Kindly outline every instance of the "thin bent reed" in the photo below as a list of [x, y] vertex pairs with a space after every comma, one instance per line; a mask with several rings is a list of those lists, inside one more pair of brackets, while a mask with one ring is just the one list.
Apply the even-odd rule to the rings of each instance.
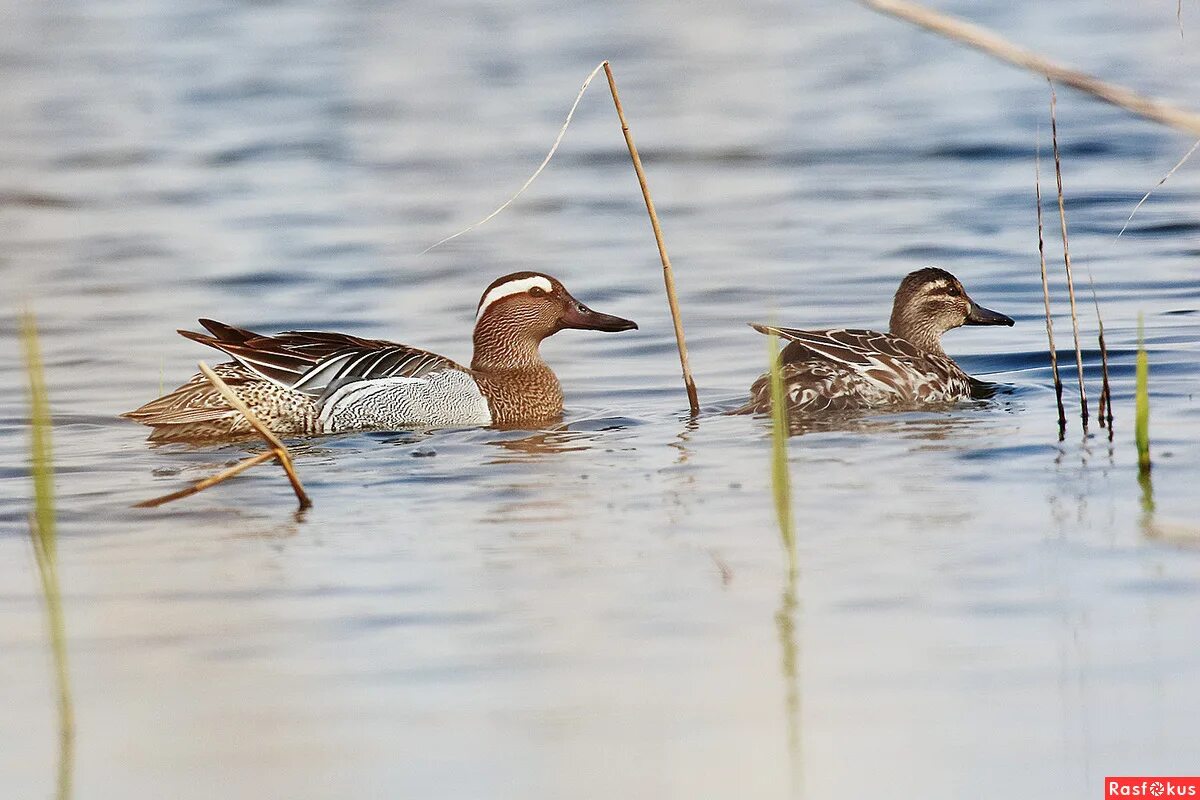
[[1051, 108], [1052, 140], [1058, 197], [1058, 205], [1064, 253], [1064, 262], [1067, 282], [1078, 376], [1082, 425], [1085, 435], [1087, 431], [1089, 415], [1085, 384], [1082, 354], [1080, 342], [1072, 266], [1070, 259], [1059, 146], [1057, 136], [1056, 111], [1056, 95], [1052, 82], [1048, 81], [1051, 91]]
[[583, 83], [548, 153], [537, 168], [514, 194], [493, 211], [482, 219], [453, 234], [438, 241], [424, 249], [420, 254], [423, 255], [438, 247], [475, 229], [488, 222], [502, 212], [523, 194], [548, 165], [561, 143], [586, 90], [594, 78], [605, 66], [606, 62], [602, 62], [594, 68]]
[[1127, 229], [1134, 216], [1141, 207], [1153, 193], [1165, 183], [1191, 156], [1200, 146], [1200, 140], [1197, 140], [1187, 152], [1163, 177], [1156, 185], [1141, 198], [1132, 211], [1119, 232], [1115, 238], [1119, 239]]
[[1035, 187], [1038, 235], [1038, 246], [1040, 261], [1040, 271], [1045, 311], [1045, 317], [1050, 359], [1054, 382], [1058, 414], [1059, 436], [1060, 442], [1064, 438], [1067, 421], [1063, 401], [1063, 386], [1059, 370], [1056, 347], [1054, 340], [1053, 328], [1044, 244], [1043, 208], [1040, 186], [1040, 128], [1035, 147]]

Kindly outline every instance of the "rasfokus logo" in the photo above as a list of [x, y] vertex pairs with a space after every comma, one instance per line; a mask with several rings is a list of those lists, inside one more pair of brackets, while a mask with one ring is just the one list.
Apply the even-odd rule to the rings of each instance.
[[1105, 778], [1105, 800], [1114, 800], [1118, 798], [1184, 798], [1191, 797], [1200, 799], [1200, 776], [1183, 777], [1179, 776], [1111, 776]]

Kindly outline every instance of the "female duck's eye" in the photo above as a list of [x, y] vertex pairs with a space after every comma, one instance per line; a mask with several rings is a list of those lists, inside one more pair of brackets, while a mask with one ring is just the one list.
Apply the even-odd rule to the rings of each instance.
[[961, 296], [961, 291], [955, 286], [951, 286], [946, 289], [946, 294], [952, 297], [957, 297]]
[[529, 289], [529, 294], [534, 297], [541, 297], [546, 295], [545, 290], [540, 287], [534, 286]]

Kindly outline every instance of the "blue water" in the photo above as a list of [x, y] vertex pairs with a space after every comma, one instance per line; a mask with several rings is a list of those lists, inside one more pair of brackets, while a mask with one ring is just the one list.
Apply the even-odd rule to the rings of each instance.
[[[1199, 365], [1200, 174], [1189, 164], [1158, 190], [1116, 241], [1130, 210], [1192, 142], [1063, 89], [1058, 114], [1090, 402], [1099, 390], [1091, 270], [1109, 344], [1117, 428], [1082, 438], [1054, 205], [1045, 212], [1070, 428], [1059, 444], [1042, 312], [1032, 183], [1040, 127], [1044, 189], [1052, 193], [1046, 83], [844, 2], [671, 5], [636, 3], [159, 3], [5, 4], [0, 35], [0, 701], [0, 789], [7, 798], [48, 796], [58, 755], [43, 610], [28, 540], [24, 377], [14, 331], [22, 302], [38, 313], [55, 413], [62, 579], [77, 716], [76, 797], [97, 797], [1099, 797], [1104, 775], [1194, 773], [1200, 696]], [[467, 361], [475, 302], [492, 278], [520, 268], [551, 272], [590, 306], [639, 321], [635, 334], [560, 333], [544, 347], [567, 392], [566, 429], [349, 435], [299, 444], [296, 463], [316, 506], [299, 516], [285, 479], [269, 466], [156, 512], [129, 508], [243, 457], [246, 447], [147, 446], [144, 429], [116, 418], [216, 356], [172, 333], [205, 315], [254, 329], [323, 328], [398, 340]], [[955, 330], [944, 343], [969, 371], [1004, 387], [991, 401], [948, 412], [880, 416], [790, 440], [800, 576], [789, 588], [769, 489], [769, 429], [762, 418], [723, 416], [766, 365], [766, 342], [744, 323], [772, 319], [792, 326], [885, 326], [899, 277], [929, 262], [954, 271], [980, 303], [1016, 318], [1016, 327]], [[945, 5], [1034, 49], [1105, 77], [1196, 108], [1200, 21], [1185, 3], [1181, 40], [1173, 5], [1066, 2]], [[689, 421], [655, 247], [609, 99], [595, 82], [552, 165], [517, 203], [483, 227], [421, 257], [423, 247], [482, 217], [518, 187], [545, 154], [583, 78], [603, 58], [611, 58], [670, 246], [704, 415]], [[1140, 312], [1152, 367], [1155, 513], [1145, 513], [1132, 440], [1133, 360]]]

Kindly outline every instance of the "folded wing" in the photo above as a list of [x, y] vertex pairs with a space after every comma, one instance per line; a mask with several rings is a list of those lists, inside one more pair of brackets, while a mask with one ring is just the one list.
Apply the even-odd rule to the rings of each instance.
[[888, 333], [857, 329], [806, 330], [751, 323], [751, 327], [766, 335], [772, 333], [789, 342], [786, 348], [798, 357], [805, 352], [822, 359], [826, 359], [852, 366], [871, 366], [873, 355], [902, 359], [920, 359], [929, 356], [906, 340]]
[[202, 318], [201, 323], [212, 335], [180, 330], [180, 335], [223, 351], [251, 372], [283, 387], [308, 394], [319, 402], [349, 383], [394, 378], [423, 378], [434, 373], [450, 370], [468, 372], [465, 368], [450, 359], [416, 348], [384, 340], [362, 338], [345, 334], [313, 331], [289, 331], [271, 337]]

